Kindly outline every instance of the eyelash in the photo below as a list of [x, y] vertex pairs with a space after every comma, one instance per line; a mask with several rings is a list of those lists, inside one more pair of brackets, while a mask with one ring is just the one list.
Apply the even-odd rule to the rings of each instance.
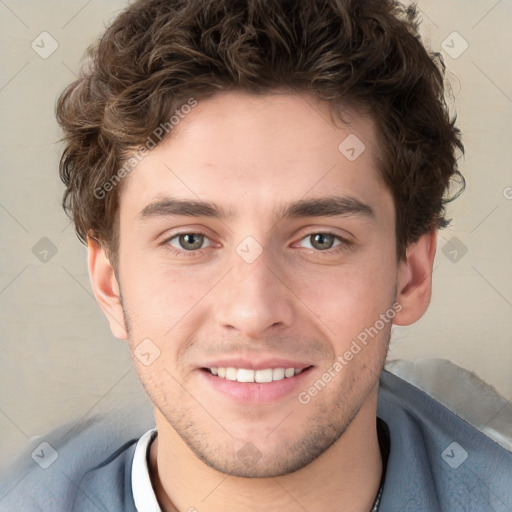
[[[325, 250], [324, 251], [305, 248], [308, 252], [313, 254], [318, 257], [324, 257], [336, 255], [348, 249], [353, 249], [353, 243], [342, 237], [328, 230], [322, 231], [312, 232], [302, 237], [299, 241], [300, 242], [307, 238], [317, 234], [332, 235], [341, 243], [333, 248]], [[188, 251], [184, 250], [179, 250], [169, 244], [170, 241], [182, 235], [187, 234], [201, 235], [208, 239], [208, 237], [206, 233], [199, 231], [182, 231], [174, 234], [161, 243], [175, 256], [188, 257], [198, 256], [198, 254], [202, 249]]]
[[176, 233], [162, 242], [162, 243], [166, 248], [172, 254], [176, 256], [187, 257], [192, 257], [197, 255], [202, 249], [195, 250], [189, 251], [183, 250], [179, 250], [174, 247], [170, 245], [170, 241], [182, 235], [189, 234], [200, 235], [208, 238], [205, 232], [197, 231], [184, 231]]

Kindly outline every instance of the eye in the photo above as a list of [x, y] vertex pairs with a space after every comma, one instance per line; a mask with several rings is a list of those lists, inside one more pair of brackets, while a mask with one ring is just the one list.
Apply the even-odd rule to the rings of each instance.
[[207, 238], [203, 233], [182, 233], [170, 238], [167, 242], [168, 244], [178, 249], [188, 251], [192, 251], [201, 249], [210, 245], [210, 242]]
[[341, 244], [340, 238], [335, 235], [328, 233], [315, 233], [306, 237], [301, 241], [300, 245], [307, 248], [322, 251], [328, 250]]

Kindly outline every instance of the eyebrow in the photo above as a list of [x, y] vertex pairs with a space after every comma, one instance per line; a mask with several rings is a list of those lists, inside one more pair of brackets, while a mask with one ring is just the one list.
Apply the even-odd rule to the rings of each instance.
[[[359, 216], [371, 218], [375, 218], [375, 212], [370, 206], [353, 197], [345, 196], [330, 196], [327, 197], [297, 200], [274, 211], [278, 218], [283, 218], [353, 216]], [[167, 197], [148, 204], [140, 213], [138, 217], [142, 220], [158, 217], [177, 216], [200, 217], [208, 217], [226, 220], [235, 216], [235, 211], [227, 210], [211, 202], [196, 200], [185, 200]]]
[[155, 217], [178, 216], [188, 216], [195, 217], [199, 216], [220, 218], [221, 219], [226, 219], [234, 216], [233, 212], [228, 211], [213, 203], [205, 201], [193, 200], [183, 200], [167, 197], [149, 204], [139, 213], [139, 218], [143, 220]]
[[355, 198], [347, 196], [331, 196], [320, 198], [299, 200], [291, 203], [278, 213], [278, 217], [282, 218], [289, 217], [293, 218], [302, 217], [317, 217], [326, 216], [330, 217], [339, 216], [352, 216], [352, 215], [375, 218], [375, 212], [370, 206]]

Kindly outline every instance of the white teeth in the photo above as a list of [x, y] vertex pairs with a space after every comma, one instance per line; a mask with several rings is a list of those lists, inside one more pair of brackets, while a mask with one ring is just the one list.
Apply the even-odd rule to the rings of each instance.
[[238, 369], [236, 379], [239, 382], [254, 382], [255, 378], [255, 371], [251, 369]]
[[271, 368], [259, 370], [229, 367], [213, 367], [209, 369], [213, 375], [233, 381], [236, 381], [244, 383], [266, 383], [292, 377], [301, 373], [304, 369], [286, 368]]
[[274, 368], [272, 371], [272, 380], [281, 380], [285, 378], [285, 369], [283, 368]]
[[226, 379], [234, 381], [237, 380], [237, 369], [233, 367], [229, 367], [227, 368], [226, 369]]
[[271, 369], [266, 369], [262, 370], [257, 370], [255, 373], [255, 382], [261, 383], [265, 383], [270, 382], [273, 380], [273, 370]]
[[285, 371], [285, 377], [291, 377], [295, 375], [295, 369], [293, 368], [287, 368]]

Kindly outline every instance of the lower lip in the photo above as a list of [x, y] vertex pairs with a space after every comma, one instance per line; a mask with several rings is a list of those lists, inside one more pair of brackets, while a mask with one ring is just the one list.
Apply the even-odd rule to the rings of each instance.
[[235, 402], [247, 404], [259, 404], [275, 402], [284, 398], [292, 394], [298, 394], [313, 367], [308, 367], [295, 376], [267, 383], [243, 383], [215, 376], [205, 369], [201, 369], [200, 372], [209, 384], [216, 391], [234, 400]]

